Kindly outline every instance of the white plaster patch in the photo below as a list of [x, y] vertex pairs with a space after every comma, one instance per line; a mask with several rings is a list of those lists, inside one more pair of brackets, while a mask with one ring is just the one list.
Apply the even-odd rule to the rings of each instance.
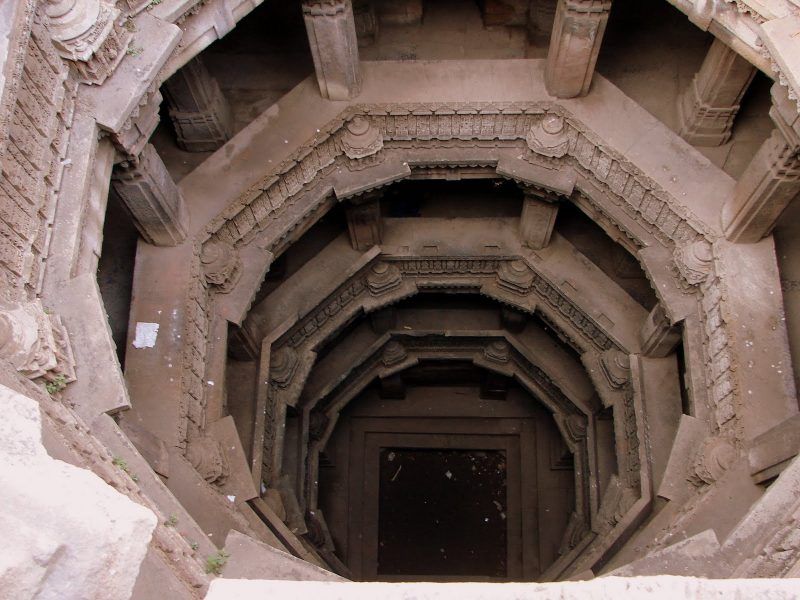
[[135, 332], [135, 338], [132, 345], [136, 348], [151, 348], [155, 346], [159, 328], [159, 323], [137, 322]]

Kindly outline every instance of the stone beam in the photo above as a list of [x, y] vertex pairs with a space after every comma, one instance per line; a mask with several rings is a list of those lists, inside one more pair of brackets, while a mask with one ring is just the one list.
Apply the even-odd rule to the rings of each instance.
[[756, 72], [756, 68], [720, 40], [715, 38], [700, 68], [688, 88], [678, 99], [679, 121], [680, 125], [679, 134], [691, 144], [701, 146], [720, 146], [730, 139], [734, 119], [740, 107], [741, 100]]
[[775, 83], [772, 88], [773, 105], [769, 113], [776, 126], [769, 138], [763, 143], [737, 183], [733, 196], [727, 200], [722, 209], [722, 228], [727, 239], [734, 242], [751, 243], [757, 242], [771, 232], [784, 209], [800, 192], [800, 116], [793, 101], [789, 99], [786, 89]]
[[125, 161], [115, 168], [112, 178], [112, 186], [124, 203], [130, 213], [139, 232], [148, 243], [161, 246], [173, 246], [181, 243], [187, 236], [188, 216], [183, 198], [154, 147], [148, 143], [138, 157]]
[[640, 336], [642, 352], [645, 356], [653, 358], [662, 358], [671, 354], [681, 340], [681, 333], [679, 328], [671, 324], [661, 304], [657, 304], [649, 314], [641, 329]]
[[545, 83], [548, 93], [559, 98], [571, 98], [586, 95], [589, 90], [611, 6], [611, 0], [559, 0], [552, 31], [545, 72]]
[[381, 23], [393, 25], [407, 25], [412, 24], [416, 25], [420, 24], [423, 14], [423, 0], [375, 0], [376, 10], [377, 15]]
[[532, 249], [540, 250], [549, 244], [558, 212], [558, 204], [540, 194], [526, 192], [523, 202], [523, 207], [520, 222], [520, 233], [523, 244]]
[[346, 215], [351, 244], [355, 250], [364, 251], [381, 243], [382, 233], [382, 223], [380, 209], [380, 195], [367, 193], [356, 202], [348, 203], [345, 211]]
[[230, 107], [217, 82], [210, 74], [200, 57], [195, 57], [163, 84], [162, 90], [169, 107], [169, 114], [176, 131], [178, 145], [185, 150], [192, 152], [215, 151], [233, 136], [233, 121]]
[[302, 8], [321, 96], [331, 100], [348, 100], [358, 95], [361, 88], [361, 75], [354, 17], [351, 0], [303, 0]]

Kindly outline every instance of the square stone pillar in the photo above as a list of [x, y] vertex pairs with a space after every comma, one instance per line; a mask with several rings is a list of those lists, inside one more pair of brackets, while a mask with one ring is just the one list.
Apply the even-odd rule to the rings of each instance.
[[549, 94], [559, 98], [569, 98], [587, 95], [589, 90], [611, 7], [611, 0], [558, 0], [547, 58], [545, 74], [545, 85]]
[[558, 211], [558, 206], [557, 202], [526, 191], [520, 221], [520, 235], [524, 245], [532, 249], [542, 249], [549, 244]]
[[671, 354], [681, 340], [681, 333], [678, 327], [671, 325], [661, 304], [657, 304], [649, 314], [640, 331], [640, 338], [643, 355], [652, 358], [664, 358]]
[[380, 208], [380, 194], [368, 194], [363, 197], [351, 202], [345, 209], [351, 243], [352, 247], [357, 250], [363, 251], [381, 243], [382, 239], [382, 222]]
[[303, 0], [302, 7], [317, 78], [322, 97], [332, 100], [346, 100], [357, 96], [361, 87], [361, 78], [358, 48], [353, 10], [350, 0]]
[[800, 192], [800, 118], [794, 102], [788, 98], [785, 88], [777, 83], [772, 86], [773, 105], [769, 113], [776, 126], [769, 138], [763, 143], [737, 183], [733, 196], [727, 200], [722, 209], [722, 226], [726, 238], [734, 242], [755, 243], [770, 233], [784, 209]]
[[726, 143], [730, 138], [734, 119], [740, 107], [741, 100], [756, 72], [756, 68], [720, 40], [715, 38], [700, 68], [688, 88], [678, 99], [679, 120], [680, 126], [679, 135], [691, 144], [701, 146], [716, 146]]
[[217, 82], [210, 74], [199, 57], [195, 57], [164, 83], [162, 90], [169, 107], [169, 114], [176, 131], [178, 145], [185, 150], [192, 152], [215, 151], [233, 136], [233, 121], [230, 107]]
[[123, 201], [141, 235], [148, 243], [160, 246], [174, 246], [183, 242], [188, 234], [188, 214], [181, 194], [157, 152], [151, 144], [147, 144], [139, 156], [126, 161], [115, 167], [112, 177], [112, 186]]

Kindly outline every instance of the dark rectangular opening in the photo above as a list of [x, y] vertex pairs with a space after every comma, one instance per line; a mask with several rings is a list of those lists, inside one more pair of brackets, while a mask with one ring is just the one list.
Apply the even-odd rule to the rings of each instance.
[[507, 577], [507, 491], [505, 450], [420, 449], [410, 448], [380, 448], [379, 526], [378, 537], [378, 575]]

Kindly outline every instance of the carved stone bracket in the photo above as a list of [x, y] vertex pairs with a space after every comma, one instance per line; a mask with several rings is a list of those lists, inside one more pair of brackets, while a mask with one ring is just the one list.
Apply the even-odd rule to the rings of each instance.
[[399, 286], [402, 280], [402, 276], [397, 266], [387, 262], [377, 262], [371, 267], [366, 279], [367, 285], [371, 295], [376, 296], [382, 295]]
[[530, 292], [534, 281], [534, 274], [531, 268], [522, 260], [504, 261], [500, 266], [497, 272], [497, 279], [498, 285], [515, 293], [521, 295], [525, 295]]
[[408, 354], [404, 346], [398, 341], [392, 340], [387, 343], [384, 349], [381, 360], [386, 367], [393, 366], [402, 362], [407, 358]]
[[218, 291], [222, 293], [227, 293], [234, 288], [242, 273], [242, 263], [237, 251], [232, 244], [217, 240], [211, 240], [203, 246], [200, 259], [205, 278], [208, 283], [217, 287]]
[[610, 349], [602, 353], [600, 359], [600, 364], [603, 372], [610, 386], [617, 389], [625, 387], [630, 381], [630, 360], [627, 354], [617, 349]]
[[531, 150], [542, 155], [557, 158], [563, 157], [568, 151], [569, 145], [568, 130], [565, 126], [565, 121], [563, 117], [559, 115], [551, 113], [547, 113], [535, 122], [531, 127], [526, 137], [526, 143]]
[[68, 335], [59, 317], [46, 313], [38, 299], [31, 302], [0, 305], [0, 357], [6, 360], [23, 375], [32, 380], [41, 378], [56, 385], [55, 391], [59, 391], [68, 383], [76, 379], [74, 359]]
[[47, 17], [47, 24], [54, 45], [61, 56], [72, 64], [83, 81], [90, 84], [101, 84], [114, 70], [124, 56], [132, 34], [121, 23], [120, 10], [111, 4], [98, 0], [46, 0], [45, 13]]
[[708, 277], [712, 270], [713, 260], [713, 256], [711, 244], [704, 240], [698, 240], [687, 245], [676, 247], [673, 254], [676, 266], [682, 277], [691, 285], [698, 285], [704, 282]]
[[296, 351], [292, 348], [288, 346], [283, 346], [275, 350], [271, 356], [270, 371], [270, 377], [272, 382], [277, 386], [281, 388], [286, 388], [291, 381], [298, 367], [298, 359]]
[[727, 440], [723, 438], [715, 437], [706, 440], [698, 451], [695, 459], [694, 468], [694, 473], [699, 480], [704, 483], [710, 484], [718, 480], [730, 467], [736, 459], [738, 454], [734, 446]]
[[361, 159], [375, 154], [383, 148], [383, 137], [379, 129], [373, 125], [369, 119], [361, 115], [357, 115], [345, 125], [344, 132], [341, 138], [342, 149], [347, 157], [351, 159]]
[[230, 473], [230, 469], [225, 451], [219, 442], [208, 436], [204, 436], [191, 440], [187, 445], [186, 458], [203, 478], [209, 483], [220, 484], [224, 483]]

